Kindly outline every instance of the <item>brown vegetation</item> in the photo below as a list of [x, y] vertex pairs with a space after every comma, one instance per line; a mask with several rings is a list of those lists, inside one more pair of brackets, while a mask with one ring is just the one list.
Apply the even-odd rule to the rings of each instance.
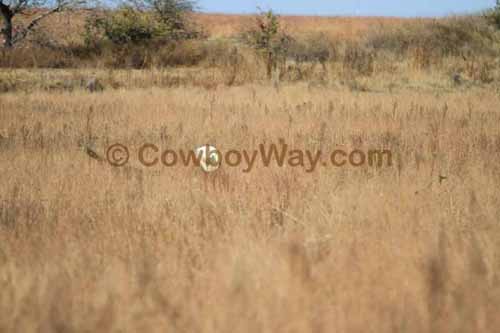
[[[482, 29], [483, 22], [464, 18], [429, 21], [391, 19], [285, 18], [297, 31], [285, 67], [272, 85], [266, 78], [265, 60], [249, 46], [227, 36], [238, 36], [240, 17], [205, 15], [199, 17], [211, 37], [152, 47], [103, 48], [97, 56], [84, 49], [79, 35], [68, 33], [52, 49], [40, 35], [0, 56], [0, 219], [0, 332], [422, 332], [495, 332], [500, 328], [498, 313], [500, 305], [500, 187], [499, 74], [495, 52], [496, 32]], [[116, 142], [129, 146], [132, 152], [144, 143], [187, 150], [209, 142], [224, 151], [231, 149], [255, 149], [260, 143], [284, 141], [298, 149], [391, 149], [395, 165], [384, 168], [323, 167], [309, 175], [300, 169], [256, 166], [251, 174], [227, 167], [209, 175], [194, 167], [143, 167], [135, 159], [120, 169], [105, 163], [105, 149]], [[66, 18], [83, 24], [80, 11], [71, 18], [60, 16], [45, 28], [62, 30]], [[380, 20], [380, 28], [367, 30]], [[90, 89], [89, 82], [102, 89]]]
[[[497, 310], [500, 303], [499, 264], [500, 170], [496, 159], [500, 148], [498, 94], [481, 89], [438, 96], [432, 93], [406, 91], [398, 95], [339, 91], [296, 84], [277, 91], [261, 85], [207, 90], [202, 87], [113, 91], [90, 95], [84, 92], [62, 93], [6, 94], [0, 100], [0, 180], [3, 189], [0, 203], [0, 330], [11, 332], [91, 331], [96, 332], [125, 331], [247, 332], [264, 331], [364, 331], [368, 322], [373, 331], [403, 330], [409, 332], [495, 331], [499, 326]], [[223, 169], [209, 176], [194, 168], [148, 169], [133, 161], [128, 167], [115, 168], [88, 156], [83, 147], [90, 147], [102, 158], [107, 146], [118, 141], [132, 148], [149, 141], [165, 147], [189, 148], [209, 141], [223, 150], [253, 148], [261, 142], [279, 142], [281, 138], [299, 148], [371, 147], [392, 149], [397, 156], [394, 168], [323, 168], [311, 175], [297, 169], [257, 168], [248, 175], [237, 169]]]
[[[500, 42], [497, 31], [482, 16], [446, 18], [438, 20], [424, 19], [415, 20], [374, 18], [368, 19], [280, 17], [280, 26], [291, 38], [282, 53], [287, 59], [280, 66], [280, 82], [302, 81], [358, 85], [364, 77], [382, 75], [395, 78], [415, 75], [450, 81], [453, 76], [462, 78], [454, 81], [469, 84], [491, 84], [499, 81], [497, 49]], [[0, 51], [0, 67], [10, 68], [133, 69], [147, 69], [155, 71], [171, 68], [188, 67], [195, 71], [202, 68], [204, 72], [220, 72], [226, 75], [213, 75], [213, 84], [240, 84], [253, 82], [270, 77], [269, 64], [241, 38], [243, 32], [255, 23], [255, 18], [248, 16], [228, 16], [196, 14], [194, 20], [205, 37], [184, 41], [167, 42], [153, 41], [146, 44], [114, 45], [108, 42], [86, 47], [83, 38], [84, 22], [89, 12], [81, 11], [69, 14], [59, 14], [29, 38], [23, 47]], [[4, 91], [11, 83], [1, 74], [0, 83]], [[62, 32], [60, 27], [71, 27], [70, 31]], [[224, 33], [216, 30], [224, 26]]]

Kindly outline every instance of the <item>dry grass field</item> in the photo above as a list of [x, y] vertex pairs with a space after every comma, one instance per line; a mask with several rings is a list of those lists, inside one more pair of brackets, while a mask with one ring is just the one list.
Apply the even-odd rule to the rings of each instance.
[[[500, 171], [497, 158], [500, 148], [498, 94], [484, 89], [438, 95], [408, 91], [400, 94], [357, 93], [294, 85], [284, 87], [278, 92], [268, 86], [250, 85], [212, 91], [199, 88], [120, 90], [92, 95], [86, 92], [60, 93], [7, 94], [0, 97], [1, 148], [0, 281], [0, 328], [6, 332], [58, 331], [121, 332], [125, 331], [248, 332], [276, 332], [384, 331], [491, 332], [499, 327], [497, 311], [500, 304], [499, 263]], [[381, 147], [393, 150], [396, 157], [393, 168], [323, 168], [310, 175], [299, 169], [258, 167], [247, 175], [239, 169], [224, 168], [208, 176], [196, 168], [146, 168], [132, 161], [128, 167], [116, 168], [88, 157], [81, 145], [91, 145], [101, 157], [109, 144], [119, 142], [134, 148], [149, 141], [163, 147], [189, 148], [209, 141], [221, 149], [250, 149], [262, 142], [277, 142], [282, 139], [297, 148]]]
[[[295, 33], [310, 33], [319, 32], [328, 34], [333, 37], [348, 38], [358, 38], [369, 31], [375, 28], [392, 27], [397, 27], [409, 22], [424, 22], [433, 21], [430, 19], [422, 18], [418, 19], [382, 17], [332, 17], [290, 16], [283, 16], [282, 20], [286, 28]], [[220, 38], [229, 37], [243, 30], [255, 21], [255, 16], [251, 15], [204, 14], [196, 13], [192, 15], [193, 22], [197, 24], [212, 38]], [[86, 11], [81, 11], [68, 14], [64, 13], [56, 15], [53, 20], [47, 21], [42, 23], [43, 27], [53, 35], [70, 40], [77, 35], [76, 31], [80, 29], [84, 24], [85, 19], [90, 13]], [[31, 14], [19, 18], [20, 21], [27, 20], [27, 18], [35, 16], [38, 12], [36, 11]]]
[[[410, 58], [394, 63], [378, 61], [370, 75], [352, 74], [341, 62], [328, 65], [328, 74], [318, 69], [305, 80], [269, 83], [249, 56], [229, 85], [224, 67], [207, 67], [129, 70], [109, 69], [1, 69], [0, 92], [0, 202], [0, 332], [436, 332], [494, 332], [500, 330], [500, 161], [500, 98], [497, 81], [487, 82], [464, 69], [462, 84], [451, 82], [450, 71], [467, 65], [467, 60], [447, 58], [422, 69]], [[144, 167], [133, 155], [125, 167], [114, 167], [105, 161], [107, 147], [115, 143], [125, 144], [133, 152], [147, 142], [161, 147], [187, 150], [210, 142], [220, 149], [255, 149], [262, 143], [284, 142], [295, 148], [330, 151], [337, 149], [390, 149], [395, 160], [391, 167], [321, 167], [311, 174], [300, 168], [257, 165], [251, 173], [225, 166], [210, 175], [195, 167]], [[214, 35], [224, 36], [235, 29], [232, 16], [210, 24]], [[105, 87], [104, 92], [90, 93], [81, 84], [87, 77], [97, 77]], [[347, 21], [345, 35], [355, 35], [371, 24], [338, 18]], [[314, 26], [313, 19], [296, 18]], [[203, 20], [220, 20], [214, 15]]]
[[[430, 21], [430, 19], [411, 19], [380, 17], [333, 17], [291, 16], [283, 16], [283, 23], [288, 30], [296, 34], [305, 33], [324, 33], [336, 38], [349, 39], [356, 39], [374, 28], [393, 27], [401, 26], [403, 23], [412, 22]], [[256, 19], [251, 15], [200, 14], [196, 14], [194, 18], [203, 28], [211, 36], [215, 38], [228, 37], [244, 29]]]

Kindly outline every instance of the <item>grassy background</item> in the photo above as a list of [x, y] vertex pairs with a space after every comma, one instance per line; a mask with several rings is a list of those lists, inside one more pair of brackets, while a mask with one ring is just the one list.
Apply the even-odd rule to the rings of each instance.
[[[497, 89], [500, 78], [499, 65], [500, 33], [483, 16], [452, 17], [439, 19], [290, 17], [280, 17], [281, 27], [296, 41], [287, 51], [287, 61], [280, 66], [279, 83], [305, 82], [309, 84], [359, 91], [397, 91], [401, 88], [447, 91], [454, 88], [467, 88], [485, 85]], [[158, 86], [172, 87], [195, 86], [214, 89], [218, 86], [238, 86], [267, 81], [265, 57], [244, 43], [241, 34], [256, 24], [253, 16], [243, 16], [196, 14], [191, 19], [204, 37], [176, 43], [151, 43], [119, 46], [104, 43], [96, 46], [85, 46], [83, 39], [84, 21], [92, 12], [77, 11], [59, 14], [48, 20], [26, 41], [14, 50], [0, 50], [0, 92], [48, 90], [71, 91], [85, 88], [85, 83], [91, 78], [98, 78], [106, 89]]]
[[[81, 92], [48, 92], [5, 94], [0, 100], [1, 168], [0, 241], [0, 329], [10, 332], [51, 331], [130, 331], [243, 332], [366, 331], [369, 322], [370, 331], [445, 332], [493, 331], [499, 327], [497, 309], [500, 302], [498, 229], [500, 170], [497, 162], [500, 149], [498, 95], [484, 88], [438, 96], [430, 92], [363, 93], [315, 88], [300, 83], [276, 89], [258, 84], [209, 90], [203, 88], [123, 89], [96, 94]], [[248, 175], [237, 169], [223, 169], [209, 176], [194, 168], [147, 169], [134, 162], [121, 170], [89, 158], [81, 146], [91, 146], [101, 157], [110, 143], [120, 142], [134, 148], [148, 141], [163, 147], [189, 148], [209, 141], [224, 150], [232, 148], [252, 149], [262, 142], [277, 142], [282, 138], [295, 147], [305, 149], [391, 148], [396, 156], [393, 168], [323, 168], [310, 175], [298, 169], [258, 167]]]
[[[490, 332], [499, 330], [500, 168], [500, 118], [495, 43], [482, 43], [490, 38], [475, 17], [470, 35], [437, 34], [436, 22], [377, 19], [323, 18], [320, 26], [314, 18], [284, 18], [303, 33], [324, 26], [336, 52], [324, 68], [301, 63], [302, 78], [293, 77], [295, 63], [278, 84], [267, 82], [261, 58], [231, 39], [244, 17], [200, 16], [213, 37], [178, 48], [181, 59], [202, 47], [210, 50], [192, 64], [157, 66], [162, 50], [152, 54], [158, 59], [141, 69], [114, 65], [115, 53], [93, 59], [64, 54], [60, 68], [52, 68], [58, 51], [33, 52], [31, 43], [4, 58], [0, 76], [0, 331], [11, 332], [328, 332]], [[87, 156], [86, 146], [102, 157], [110, 144], [120, 142], [134, 149], [148, 141], [164, 148], [189, 149], [209, 142], [225, 151], [229, 149], [255, 149], [260, 144], [283, 140], [296, 149], [392, 149], [396, 159], [392, 168], [321, 168], [311, 175], [297, 169], [257, 166], [252, 173], [224, 168], [209, 176], [196, 168], [144, 168], [133, 161], [125, 168], [115, 168]], [[449, 51], [424, 48], [438, 36], [449, 41], [467, 40]], [[88, 79], [94, 77], [104, 84], [104, 92], [90, 93], [84, 88]], [[223, 60], [235, 44], [241, 56], [236, 64]], [[439, 21], [446, 26], [471, 27], [460, 18]], [[453, 73], [460, 73], [460, 84], [453, 79]]]

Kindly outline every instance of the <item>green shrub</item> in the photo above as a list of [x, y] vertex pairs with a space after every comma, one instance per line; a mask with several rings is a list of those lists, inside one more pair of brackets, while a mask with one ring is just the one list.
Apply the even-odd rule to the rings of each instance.
[[115, 11], [109, 12], [102, 16], [93, 16], [88, 18], [85, 27], [85, 40], [88, 46], [99, 42], [104, 38], [116, 44], [121, 45], [129, 43], [139, 43], [151, 41], [152, 39], [160, 37], [166, 34], [166, 27], [162, 26], [159, 22], [154, 19], [152, 13], [146, 13], [137, 11], [130, 7], [123, 7]]
[[199, 33], [191, 26], [184, 14], [193, 10], [193, 3], [188, 0], [135, 0], [134, 6], [126, 5], [114, 10], [97, 12], [86, 19], [84, 37], [87, 46], [91, 48], [98, 48], [103, 40], [108, 40], [117, 45], [132, 44], [144, 44], [153, 41], [162, 41], [166, 42], [191, 39], [199, 36]]
[[486, 17], [489, 21], [494, 26], [498, 29], [500, 29], [500, 0], [496, 0], [496, 4], [495, 7], [486, 13]]
[[271, 11], [262, 12], [257, 16], [254, 27], [252, 27], [244, 33], [243, 37], [246, 43], [255, 49], [264, 57], [266, 64], [266, 72], [269, 79], [272, 77], [272, 73], [277, 67], [280, 62], [283, 63], [286, 59], [287, 51], [292, 40], [290, 36], [283, 31], [279, 21], [279, 17]]

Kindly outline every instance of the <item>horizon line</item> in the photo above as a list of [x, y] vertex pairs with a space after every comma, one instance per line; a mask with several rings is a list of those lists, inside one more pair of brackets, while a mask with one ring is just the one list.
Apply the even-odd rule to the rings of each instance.
[[[280, 11], [269, 8], [262, 11], [266, 12], [271, 9], [276, 14], [282, 16], [311, 17], [344, 17], [375, 18], [443, 18], [452, 17], [475, 16], [483, 14], [492, 8], [487, 7], [479, 10], [459, 12], [451, 12], [440, 14], [428, 14], [406, 15], [386, 15], [382, 14], [364, 15], [353, 13], [349, 14], [345, 13], [334, 14], [336, 13], [326, 14], [314, 14]], [[258, 8], [256, 11], [244, 11], [240, 12], [230, 11], [225, 12], [223, 11], [214, 11], [200, 7], [195, 9], [196, 14], [197, 13], [219, 15], [238, 15], [240, 16], [257, 15], [259, 14]]]
[[[402, 16], [388, 15], [368, 15], [346, 14], [308, 14], [288, 13], [284, 13], [273, 11], [277, 16], [296, 17], [337, 18], [357, 18], [364, 19], [368, 18], [407, 19], [424, 19], [443, 18], [454, 17], [473, 16], [482, 14], [480, 13], [472, 13], [452, 14], [454, 13], [440, 15], [418, 16], [408, 16], [400, 15]], [[259, 12], [243, 12], [239, 13], [235, 12], [207, 11], [198, 11], [194, 11], [195, 14], [220, 15], [221, 16], [252, 16], [259, 15]]]

